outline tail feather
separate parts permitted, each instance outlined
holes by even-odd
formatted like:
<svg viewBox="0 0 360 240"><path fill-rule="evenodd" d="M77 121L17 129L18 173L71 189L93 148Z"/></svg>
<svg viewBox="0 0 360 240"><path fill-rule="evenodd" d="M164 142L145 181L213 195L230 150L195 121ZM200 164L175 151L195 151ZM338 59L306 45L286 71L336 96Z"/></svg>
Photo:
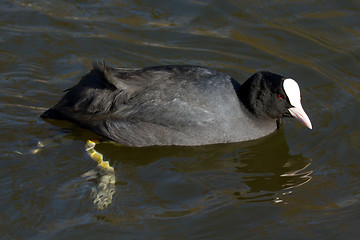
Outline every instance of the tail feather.
<svg viewBox="0 0 360 240"><path fill-rule="evenodd" d="M64 117L60 112L53 108L51 108L49 109L39 116L42 118L47 119L53 119L62 120L66 119Z"/></svg>
<svg viewBox="0 0 360 240"><path fill-rule="evenodd" d="M128 84L131 84L125 82L126 80L121 78L121 71L118 70L108 65L103 61L96 61L92 63L93 69L93 71L97 71L101 73L102 77L103 80L117 89L121 89L124 90L128 88Z"/></svg>

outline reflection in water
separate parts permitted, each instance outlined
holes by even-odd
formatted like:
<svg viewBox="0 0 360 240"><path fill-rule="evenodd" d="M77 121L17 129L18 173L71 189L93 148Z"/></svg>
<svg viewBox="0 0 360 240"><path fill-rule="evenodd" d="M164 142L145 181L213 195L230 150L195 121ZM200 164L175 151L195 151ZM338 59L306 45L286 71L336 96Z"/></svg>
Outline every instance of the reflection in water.
<svg viewBox="0 0 360 240"><path fill-rule="evenodd" d="M278 132L259 140L243 143L223 144L193 147L157 146L140 148L123 146L115 143L105 143L97 145L97 151L101 152L115 169L117 177L120 181L116 187L114 207L126 211L136 219L141 216L145 217L155 216L164 218L185 216L200 211L210 211L239 201L244 202L282 202L281 198L282 194L290 194L292 189L300 186L310 181L312 171L305 171L312 161L298 154L291 155L284 136L283 127ZM85 141L90 133L86 130L81 130L82 134L79 134L79 129L70 124L74 131L62 137L68 139ZM139 212L138 207L142 201L154 203ZM89 168L92 168L92 164L89 160Z"/></svg>
<svg viewBox="0 0 360 240"><path fill-rule="evenodd" d="M240 196L237 198L249 201L261 201L271 199L273 199L277 202L280 202L278 191L283 190L284 195L290 192L292 188L298 187L306 183L311 180L311 176L312 171L304 171L311 164L311 160L299 154L291 155L289 152L289 148L283 135L283 129L276 135L281 136L275 139L268 138L261 144L249 147L248 150L235 157L241 164L240 166L236 166L237 172L244 173L243 180L250 188L249 194L244 196ZM274 195L278 196L274 199Z"/></svg>

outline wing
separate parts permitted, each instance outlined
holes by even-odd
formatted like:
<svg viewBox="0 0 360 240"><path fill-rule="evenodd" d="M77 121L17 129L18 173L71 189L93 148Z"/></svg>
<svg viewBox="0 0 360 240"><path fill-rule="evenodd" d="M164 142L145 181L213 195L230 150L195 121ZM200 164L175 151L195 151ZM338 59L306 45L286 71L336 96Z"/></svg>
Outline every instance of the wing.
<svg viewBox="0 0 360 240"><path fill-rule="evenodd" d="M113 68L102 62L93 64L93 69L81 79L79 83L66 91L65 95L54 107L47 111L47 116L51 115L74 122L99 134L120 142L120 134L126 137L146 135L150 136L167 132L171 129L175 132L167 135L177 137L182 136L186 129L192 128L193 130L212 123L217 117L212 110L220 107L227 102L229 87L231 92L230 97L234 95L235 82L227 75L203 67L191 66L164 66L134 69Z"/></svg>
<svg viewBox="0 0 360 240"><path fill-rule="evenodd" d="M127 104L130 99L136 94L147 88L152 82L152 77L150 76L146 77L146 74L140 74L141 77L136 77L139 69L116 69L106 65L104 62L97 62L93 64L93 69L81 79L77 85L69 89L65 90L66 93L60 101L53 107L44 113L42 117L47 118L66 119L77 123L81 125L89 126L96 124L104 119L111 117L113 113L119 110L118 108Z"/></svg>

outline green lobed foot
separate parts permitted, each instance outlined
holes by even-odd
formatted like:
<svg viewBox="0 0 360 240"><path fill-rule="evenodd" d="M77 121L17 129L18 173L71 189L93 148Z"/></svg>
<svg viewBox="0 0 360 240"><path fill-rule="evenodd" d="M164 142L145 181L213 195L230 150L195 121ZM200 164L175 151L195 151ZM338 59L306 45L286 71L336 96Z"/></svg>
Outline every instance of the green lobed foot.
<svg viewBox="0 0 360 240"><path fill-rule="evenodd" d="M103 161L103 155L94 149L96 142L89 139L85 145L85 149L89 156L98 163L96 169L89 171L81 176L90 179L97 179L97 186L92 189L92 193L91 195L94 200L94 204L96 205L98 209L102 210L108 206L112 201L112 197L115 192L115 173L114 168L110 166L108 161Z"/></svg>

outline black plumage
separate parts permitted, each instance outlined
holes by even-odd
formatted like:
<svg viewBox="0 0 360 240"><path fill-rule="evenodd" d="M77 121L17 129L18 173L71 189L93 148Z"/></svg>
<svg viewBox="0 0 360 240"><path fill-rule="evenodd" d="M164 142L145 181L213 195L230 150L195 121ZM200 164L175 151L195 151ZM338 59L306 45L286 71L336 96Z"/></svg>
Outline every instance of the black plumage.
<svg viewBox="0 0 360 240"><path fill-rule="evenodd" d="M68 120L93 131L98 134L120 143L135 146L158 145L198 145L231 142L238 142L260 138L273 132L277 129L280 118L291 116L287 108L292 107L282 85L285 78L279 75L268 72L260 72L253 75L242 86L228 75L205 67L185 65L181 66L162 66L134 69L113 68L102 62L93 64L93 69L81 79L79 83L66 91L65 96L53 107L42 114L42 118Z"/></svg>

